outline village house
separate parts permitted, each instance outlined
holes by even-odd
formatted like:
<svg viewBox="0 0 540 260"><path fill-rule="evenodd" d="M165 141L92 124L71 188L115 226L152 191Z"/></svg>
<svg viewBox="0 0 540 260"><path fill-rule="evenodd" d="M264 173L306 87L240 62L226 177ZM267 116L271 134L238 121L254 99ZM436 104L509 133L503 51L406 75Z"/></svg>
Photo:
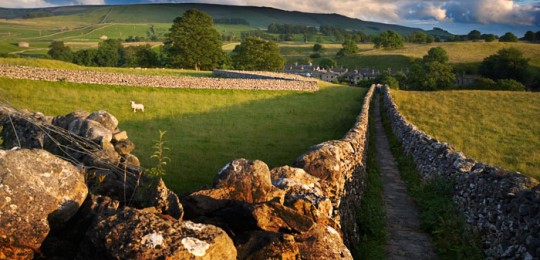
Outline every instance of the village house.
<svg viewBox="0 0 540 260"><path fill-rule="evenodd" d="M23 48L29 48L30 46L31 45L27 42L23 41L19 42L18 43L18 47Z"/></svg>

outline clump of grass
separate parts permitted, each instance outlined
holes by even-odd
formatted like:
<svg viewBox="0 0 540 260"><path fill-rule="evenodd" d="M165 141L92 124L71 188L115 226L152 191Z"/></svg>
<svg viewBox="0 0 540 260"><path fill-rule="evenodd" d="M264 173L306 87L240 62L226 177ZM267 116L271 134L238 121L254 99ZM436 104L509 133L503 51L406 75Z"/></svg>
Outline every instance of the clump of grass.
<svg viewBox="0 0 540 260"><path fill-rule="evenodd" d="M371 119L369 122L369 141L366 165L366 176L367 174L366 187L361 204L361 208L358 212L358 222L360 229L359 231L362 235L361 240L359 245L355 247L355 259L385 259L386 234L385 225L385 219L386 215L384 210L382 179L380 175L380 170L376 158L375 135L374 123ZM373 106L370 110L370 118L373 118Z"/></svg>
<svg viewBox="0 0 540 260"><path fill-rule="evenodd" d="M540 114L540 94L528 92L486 91L449 91L427 92L403 91L392 91L395 102L400 106L400 111L408 120L427 133L441 141L449 143L473 159L519 172L532 177L540 178L540 122L538 118Z"/></svg>
<svg viewBox="0 0 540 260"><path fill-rule="evenodd" d="M408 155L403 152L401 144L392 131L386 114L381 107L383 124L390 143L392 153L398 164L398 168L402 177L407 184L407 190L420 210L422 224L422 228L431 234L438 254L441 259L484 259L480 238L479 236L467 230L464 217L453 201L453 196L452 191L453 183L449 182L441 177L434 177L426 181L422 180L412 156Z"/></svg>

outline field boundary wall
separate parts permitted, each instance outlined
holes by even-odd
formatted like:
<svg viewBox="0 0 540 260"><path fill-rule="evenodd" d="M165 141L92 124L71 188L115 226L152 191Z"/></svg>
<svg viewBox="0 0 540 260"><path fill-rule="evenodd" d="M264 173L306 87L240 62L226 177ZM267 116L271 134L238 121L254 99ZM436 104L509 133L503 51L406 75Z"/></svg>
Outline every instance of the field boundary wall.
<svg viewBox="0 0 540 260"><path fill-rule="evenodd" d="M466 156L447 143L440 142L422 131L412 124L399 112L399 108L394 101L388 87L377 88L382 93L384 109L388 116L393 132L403 145L404 151L412 156L422 177L427 179L439 176L453 184L453 199L463 213L469 229L481 235L485 253L489 257L499 258L536 259L540 258L540 186L538 181L534 179L515 172L478 162Z"/></svg>

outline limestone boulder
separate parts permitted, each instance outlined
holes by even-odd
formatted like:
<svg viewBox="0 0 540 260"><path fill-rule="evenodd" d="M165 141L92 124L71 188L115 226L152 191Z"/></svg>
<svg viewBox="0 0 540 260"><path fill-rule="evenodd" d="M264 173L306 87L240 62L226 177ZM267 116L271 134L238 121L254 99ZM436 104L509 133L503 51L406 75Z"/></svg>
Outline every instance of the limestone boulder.
<svg viewBox="0 0 540 260"><path fill-rule="evenodd" d="M309 217L315 221L322 217L331 218L333 211L333 207L331 202L323 193L320 183L320 179L309 174L302 169L287 166L272 168L271 175L273 185L279 188L285 190L286 194L284 204L295 209L300 213Z"/></svg>
<svg viewBox="0 0 540 260"><path fill-rule="evenodd" d="M214 177L214 188L224 190L221 194L225 196L215 199L225 199L236 200L251 203L256 203L269 201L275 199L282 201L285 193L272 185L269 168L264 162L257 160L252 161L244 159L238 159L230 162Z"/></svg>
<svg viewBox="0 0 540 260"><path fill-rule="evenodd" d="M321 187L325 196L331 199L335 206L339 206L339 199L343 194L346 177L345 175L351 170L346 167L352 167L356 162L348 161L351 159L346 155L354 154L355 151L350 143L342 141L329 141L324 143L311 147L309 151L297 158L294 164L297 167L302 168L308 173L321 179Z"/></svg>
<svg viewBox="0 0 540 260"><path fill-rule="evenodd" d="M181 222L169 217L154 213L130 208L126 208L118 213L104 218L89 230L87 234L95 248L95 252L100 256L112 259L236 259L237 252L232 241L223 230L212 225L200 224L189 221Z"/></svg>
<svg viewBox="0 0 540 260"><path fill-rule="evenodd" d="M151 192L148 203L154 207L163 214L169 215L178 220L182 219L184 212L182 204L181 204L177 195L169 189L166 186L162 179L160 178L155 188Z"/></svg>
<svg viewBox="0 0 540 260"><path fill-rule="evenodd" d="M108 129L97 121L86 119L82 124L79 135L92 141L104 148L110 144L112 139L112 131Z"/></svg>
<svg viewBox="0 0 540 260"><path fill-rule="evenodd" d="M272 259L295 260L300 258L300 254L293 235L274 232L258 231L254 231L244 235L237 248L238 252L238 259Z"/></svg>
<svg viewBox="0 0 540 260"><path fill-rule="evenodd" d="M119 141L114 144L114 148L117 153L121 155L125 155L130 154L135 147L135 144L131 141L127 139L124 139Z"/></svg>
<svg viewBox="0 0 540 260"><path fill-rule="evenodd" d="M314 224L313 220L306 216L288 207L286 207L276 202L267 202L269 203L254 204L251 213L256 221L259 228L266 231L274 231L272 232L285 231L298 233L309 231Z"/></svg>
<svg viewBox="0 0 540 260"><path fill-rule="evenodd" d="M38 249L52 227L66 222L76 213L86 197L88 192L83 175L78 169L71 164L58 158L43 150L24 150L4 151L0 149L0 242L0 255L9 258L32 258L33 252Z"/></svg>
<svg viewBox="0 0 540 260"><path fill-rule="evenodd" d="M353 259L349 250L344 244L339 232L335 229L331 227L317 224L307 232L294 235L296 243L299 249L301 259L312 259L316 260L323 259Z"/></svg>
<svg viewBox="0 0 540 260"><path fill-rule="evenodd" d="M95 112L94 112L87 117L88 120L92 120L98 122L107 129L111 131L113 133L118 126L118 120L111 114L104 110L100 110Z"/></svg>
<svg viewBox="0 0 540 260"><path fill-rule="evenodd" d="M89 113L85 111L79 110L78 110L63 116L58 116L53 118L52 124L67 130L69 130L71 125L73 121L77 121L81 123L89 116ZM79 124L79 128L75 127L76 132L72 132L75 133L79 133L80 129L80 125Z"/></svg>

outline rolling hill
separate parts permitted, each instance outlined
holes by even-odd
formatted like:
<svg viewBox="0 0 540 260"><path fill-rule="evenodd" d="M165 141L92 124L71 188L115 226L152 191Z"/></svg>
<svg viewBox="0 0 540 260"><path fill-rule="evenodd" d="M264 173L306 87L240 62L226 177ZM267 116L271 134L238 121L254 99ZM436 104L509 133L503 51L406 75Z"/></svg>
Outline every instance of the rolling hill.
<svg viewBox="0 0 540 260"><path fill-rule="evenodd" d="M155 4L100 6L71 6L29 9L16 9L0 8L0 19L22 19L33 15L39 17L25 20L33 20L40 23L71 22L80 24L127 23L170 23L177 17L187 10L195 8L211 15L214 19L221 18L240 18L248 21L251 26L265 30L270 23L287 24L297 24L311 26L330 25L344 29L361 31L367 34L378 34L386 30L393 30L406 35L422 29L389 24L364 21L337 14L322 14L287 11L265 7L233 6L223 5L184 3L186 4Z"/></svg>

